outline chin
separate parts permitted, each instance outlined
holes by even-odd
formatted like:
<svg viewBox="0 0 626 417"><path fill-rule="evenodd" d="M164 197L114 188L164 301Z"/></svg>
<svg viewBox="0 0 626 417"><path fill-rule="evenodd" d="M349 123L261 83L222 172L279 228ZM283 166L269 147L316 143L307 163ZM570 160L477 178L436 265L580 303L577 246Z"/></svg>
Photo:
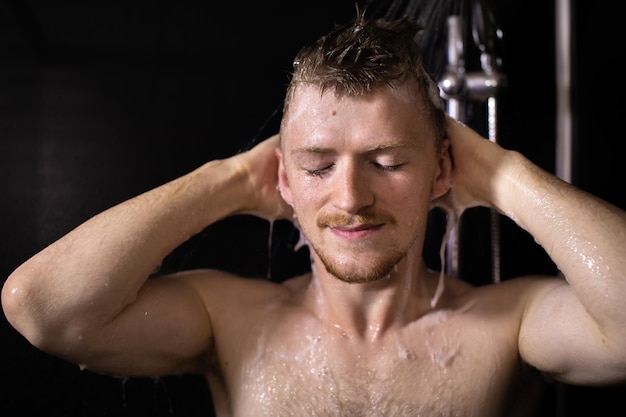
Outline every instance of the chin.
<svg viewBox="0 0 626 417"><path fill-rule="evenodd" d="M331 261L324 261L323 257L321 261L327 271L341 281L348 283L369 283L376 282L389 277L396 267L399 262L405 257L405 253L401 255L397 255L391 258L387 258L383 261L372 261L372 257L368 258L369 262L362 262L357 265L353 262L349 263L335 263Z"/></svg>

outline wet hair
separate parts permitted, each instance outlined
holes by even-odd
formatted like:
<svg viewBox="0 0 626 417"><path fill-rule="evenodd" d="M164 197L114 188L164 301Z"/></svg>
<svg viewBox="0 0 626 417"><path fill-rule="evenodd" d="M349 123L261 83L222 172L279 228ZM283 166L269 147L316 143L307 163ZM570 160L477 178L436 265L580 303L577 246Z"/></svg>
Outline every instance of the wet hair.
<svg viewBox="0 0 626 417"><path fill-rule="evenodd" d="M445 115L444 108L437 84L423 66L423 56L414 38L423 28L413 18L405 17L392 21L381 19L367 20L362 12L357 9L357 15L354 21L343 25L337 25L326 35L320 38L312 45L302 48L294 59L292 76L287 88L283 110L283 115L287 114L290 103L299 85L304 84L319 86L320 92L333 91L337 96L365 95L377 88L384 86L396 87L413 83L420 91L436 136L438 150L445 135Z"/></svg>

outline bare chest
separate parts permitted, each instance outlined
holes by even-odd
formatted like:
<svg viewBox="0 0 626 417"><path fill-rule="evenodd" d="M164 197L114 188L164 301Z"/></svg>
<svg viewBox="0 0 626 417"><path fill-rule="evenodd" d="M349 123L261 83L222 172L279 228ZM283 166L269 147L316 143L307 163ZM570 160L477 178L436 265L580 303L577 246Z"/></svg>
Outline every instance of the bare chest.
<svg viewBox="0 0 626 417"><path fill-rule="evenodd" d="M257 410L263 415L312 415L335 416L448 416L467 415L468 401L478 401L476 394L486 392L489 381L469 381L470 368L459 363L434 363L432 357L422 357L406 351L399 350L395 353L381 352L380 357L364 359L357 355L351 360L337 361L324 356L296 358L268 355L247 367L243 378L241 404Z"/></svg>
<svg viewBox="0 0 626 417"><path fill-rule="evenodd" d="M357 340L340 331L329 330L312 324L262 330L245 354L245 358L233 379L237 383L230 390L239 415L248 415L253 409L255 415L358 416L490 416L497 408L498 400L506 390L503 382L511 377L513 363L500 340L478 337L453 323L423 323L395 332L391 332L374 340Z"/></svg>

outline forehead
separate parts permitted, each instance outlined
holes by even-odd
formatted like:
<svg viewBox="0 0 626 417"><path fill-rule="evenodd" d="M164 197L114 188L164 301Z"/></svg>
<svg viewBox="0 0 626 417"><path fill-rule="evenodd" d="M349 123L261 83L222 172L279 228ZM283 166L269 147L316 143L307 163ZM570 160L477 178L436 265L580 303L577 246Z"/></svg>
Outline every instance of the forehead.
<svg viewBox="0 0 626 417"><path fill-rule="evenodd" d="M331 90L321 92L317 86L302 84L294 91L288 110L285 114L281 126L281 136L284 141L290 141L317 140L321 138L375 138L398 141L407 140L413 141L417 138L428 137L432 139L432 123L427 113L427 108L417 88L406 85L401 87L379 87L365 94L355 95L337 95Z"/></svg>
<svg viewBox="0 0 626 417"><path fill-rule="evenodd" d="M394 103L410 106L417 106L422 112L425 108L423 101L423 97L416 84L408 82L397 86L391 86L387 84L376 86L372 90L362 93L337 93L335 89L331 88L323 90L317 85L302 82L295 87L289 102L288 118L292 118L300 116L304 112L308 112L317 105L328 105L334 103L381 102Z"/></svg>

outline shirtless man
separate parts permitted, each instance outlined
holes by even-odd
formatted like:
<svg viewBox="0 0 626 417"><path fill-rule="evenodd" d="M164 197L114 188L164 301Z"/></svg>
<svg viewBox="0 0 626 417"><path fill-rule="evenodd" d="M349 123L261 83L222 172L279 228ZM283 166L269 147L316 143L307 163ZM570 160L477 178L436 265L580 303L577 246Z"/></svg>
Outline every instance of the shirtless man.
<svg viewBox="0 0 626 417"><path fill-rule="evenodd" d="M37 254L12 273L3 287L2 304L8 321L36 347L98 373L119 376L155 376L191 373L206 375L218 416L493 416L530 415L520 406L527 403L533 383L547 376L572 384L609 384L626 380L626 256L626 213L540 169L516 151L507 150L444 115L434 83L424 71L413 35L419 30L412 21L369 22L360 14L353 23L338 28L296 57L293 77L287 92L280 133L231 158L210 161L190 173L100 213ZM421 256L429 210L436 205L457 213L474 206L492 207L515 221L543 246L565 277L526 276L480 287L426 269ZM242 277L216 270L196 270L150 278L161 262L176 247L214 222L237 214L252 214L268 219L292 219L304 235L311 250L312 272L279 283Z"/></svg>

